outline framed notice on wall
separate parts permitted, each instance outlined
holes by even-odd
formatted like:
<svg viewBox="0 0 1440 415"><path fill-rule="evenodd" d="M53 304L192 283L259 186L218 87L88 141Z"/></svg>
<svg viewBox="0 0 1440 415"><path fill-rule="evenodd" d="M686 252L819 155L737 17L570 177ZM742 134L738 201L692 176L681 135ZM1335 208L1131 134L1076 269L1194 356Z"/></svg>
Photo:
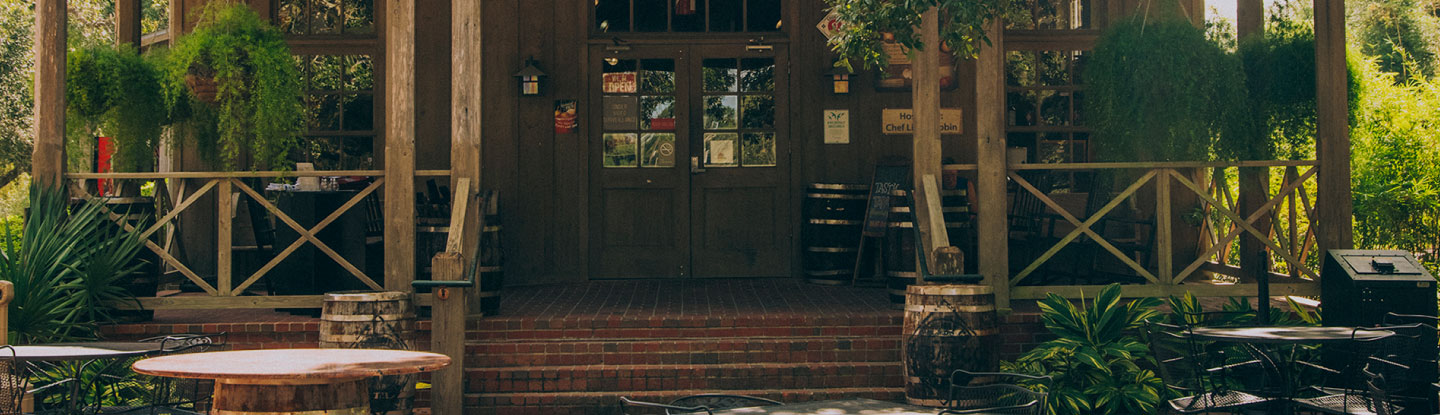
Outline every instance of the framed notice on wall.
<svg viewBox="0 0 1440 415"><path fill-rule="evenodd" d="M899 43L895 41L892 35L885 34L884 49L888 57L889 67L887 71L877 74L876 91L910 91L913 86L913 64L908 54L909 50ZM949 48L942 44L940 49L931 53L940 53L940 86L942 90L954 90L957 85L955 74L954 57Z"/></svg>

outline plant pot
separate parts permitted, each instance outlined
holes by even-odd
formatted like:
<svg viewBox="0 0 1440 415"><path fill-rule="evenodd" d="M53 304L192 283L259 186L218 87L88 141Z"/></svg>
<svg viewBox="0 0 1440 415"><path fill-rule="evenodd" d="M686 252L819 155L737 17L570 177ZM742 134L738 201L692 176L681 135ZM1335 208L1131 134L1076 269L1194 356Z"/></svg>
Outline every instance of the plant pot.
<svg viewBox="0 0 1440 415"><path fill-rule="evenodd" d="M184 79L185 84L195 98L200 101L207 104L213 104L216 102L218 93L218 86L216 81L213 76L208 76L196 74L187 74Z"/></svg>

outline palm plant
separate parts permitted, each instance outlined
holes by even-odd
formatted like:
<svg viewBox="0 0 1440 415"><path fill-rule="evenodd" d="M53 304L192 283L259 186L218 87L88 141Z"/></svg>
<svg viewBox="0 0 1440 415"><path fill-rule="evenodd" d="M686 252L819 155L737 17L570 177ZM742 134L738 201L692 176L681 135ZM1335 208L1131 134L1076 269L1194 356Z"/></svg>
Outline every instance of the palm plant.
<svg viewBox="0 0 1440 415"><path fill-rule="evenodd" d="M0 280L13 282L17 295L10 305L10 342L18 344L92 338L97 324L110 321L111 303L128 299L117 279L129 276L140 267L132 261L145 242L136 233L120 231L102 202L94 200L71 206L63 191L37 186L32 186L30 214L18 246L8 237L0 254Z"/></svg>
<svg viewBox="0 0 1440 415"><path fill-rule="evenodd" d="M1163 382L1149 367L1154 367L1146 344L1133 334L1146 321L1159 316L1154 308L1161 303L1155 298L1143 298L1121 304L1119 284L1113 284L1103 289L1088 306L1083 301L1078 305L1053 293L1039 304L1045 326L1056 338L1041 345L1021 356L1016 362L1002 362L1002 371L1048 376L1054 380L1048 387L1050 413L1059 414L1113 415L1154 413L1165 392ZM1043 390L1048 386L1036 384L1027 387Z"/></svg>

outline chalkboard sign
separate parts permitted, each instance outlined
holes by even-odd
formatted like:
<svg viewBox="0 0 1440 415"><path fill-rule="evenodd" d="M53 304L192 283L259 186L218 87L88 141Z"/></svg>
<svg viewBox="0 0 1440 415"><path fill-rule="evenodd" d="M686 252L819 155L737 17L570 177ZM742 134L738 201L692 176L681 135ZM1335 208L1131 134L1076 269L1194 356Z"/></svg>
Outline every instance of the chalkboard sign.
<svg viewBox="0 0 1440 415"><path fill-rule="evenodd" d="M866 212L863 233L863 237L884 237L887 230L892 197L896 190L904 189L911 170L910 166L900 165L878 165L875 169Z"/></svg>

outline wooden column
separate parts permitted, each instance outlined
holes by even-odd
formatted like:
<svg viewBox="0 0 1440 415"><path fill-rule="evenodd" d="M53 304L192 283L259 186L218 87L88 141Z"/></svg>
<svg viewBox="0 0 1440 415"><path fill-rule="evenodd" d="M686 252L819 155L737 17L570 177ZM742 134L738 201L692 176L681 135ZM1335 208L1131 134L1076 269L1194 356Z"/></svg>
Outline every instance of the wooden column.
<svg viewBox="0 0 1440 415"><path fill-rule="evenodd" d="M1003 25L998 21L992 21L986 29L990 45L982 47L976 59L976 107L977 166L976 183L978 255L978 270L993 289L998 308L1009 309L1009 254L1008 250L1006 141L1004 111L1005 111Z"/></svg>
<svg viewBox="0 0 1440 415"><path fill-rule="evenodd" d="M4 345L9 344L8 319L8 306L14 298L15 294L15 289L13 283L9 281L0 281L0 345Z"/></svg>
<svg viewBox="0 0 1440 415"><path fill-rule="evenodd" d="M386 23L385 142L385 158L384 167L386 178L384 199L385 203L385 289L410 292L415 275L415 208L414 204L415 130L415 36L414 15L416 0L385 0L387 15Z"/></svg>
<svg viewBox="0 0 1440 415"><path fill-rule="evenodd" d="M448 288L435 288L434 302L432 306L432 352L444 354L451 358L451 365L434 373L431 394L431 406L433 414L459 414L463 412L465 330L467 311L467 299L470 289ZM434 280L464 280L464 260L458 252L441 252L432 259L432 271Z"/></svg>
<svg viewBox="0 0 1440 415"><path fill-rule="evenodd" d="M1317 118L1316 155L1319 169L1316 208L1318 217L1313 219L1317 226L1317 239L1322 255L1329 249L1344 249L1353 247L1352 208L1350 173L1350 143L1348 123L1348 91L1345 31L1345 0L1314 0L1316 48Z"/></svg>
<svg viewBox="0 0 1440 415"><path fill-rule="evenodd" d="M35 7L36 20L34 57L35 61L34 74L35 89L34 100L34 143L32 159L32 178L38 184L60 187L63 182L65 153L64 149L65 129L65 90L67 19L67 0L37 0Z"/></svg>
<svg viewBox="0 0 1440 415"><path fill-rule="evenodd" d="M116 0L115 5L115 12L116 34L117 45L124 45L129 44L139 48L142 35L141 18L142 9L141 4L141 0Z"/></svg>
<svg viewBox="0 0 1440 415"><path fill-rule="evenodd" d="M461 178L469 178L471 192L463 197L469 198L464 221L463 258L467 264L476 260L477 256L481 223L480 212L484 205L475 200L476 195L482 194L480 163L482 128L482 24L481 0L452 0L451 86L451 183L459 183ZM479 295L473 295L473 311L479 312ZM474 292L480 292L477 284Z"/></svg>
<svg viewBox="0 0 1440 415"><path fill-rule="evenodd" d="M1266 299L1270 297L1269 282L1268 278L1271 261L1266 245L1253 235L1246 233L1240 237L1240 265L1243 279L1257 282L1257 298ZM1264 167L1241 167L1239 171L1239 187L1238 208L1241 217L1247 217L1269 200L1269 169ZM1237 36L1242 41L1262 41L1264 34L1264 8L1262 0L1239 0L1237 4ZM1271 229L1272 215L1266 214L1254 223L1255 228L1265 230ZM1261 324L1269 323L1269 313L1261 313L1257 315ZM1257 309L1268 307L1263 301L1258 304Z"/></svg>
<svg viewBox="0 0 1440 415"><path fill-rule="evenodd" d="M941 165L942 147L939 127L940 121L940 96L939 51L941 47L938 12L934 7L922 14L922 21L919 28L924 49L915 54L913 65L913 84L912 101L914 130L912 168L913 192L917 208L914 213L923 243L922 250L927 261L934 264L933 255L936 248L949 245L943 217L931 217L928 207L931 203L938 205L940 200L930 200L922 190L926 175L935 180L941 177Z"/></svg>

